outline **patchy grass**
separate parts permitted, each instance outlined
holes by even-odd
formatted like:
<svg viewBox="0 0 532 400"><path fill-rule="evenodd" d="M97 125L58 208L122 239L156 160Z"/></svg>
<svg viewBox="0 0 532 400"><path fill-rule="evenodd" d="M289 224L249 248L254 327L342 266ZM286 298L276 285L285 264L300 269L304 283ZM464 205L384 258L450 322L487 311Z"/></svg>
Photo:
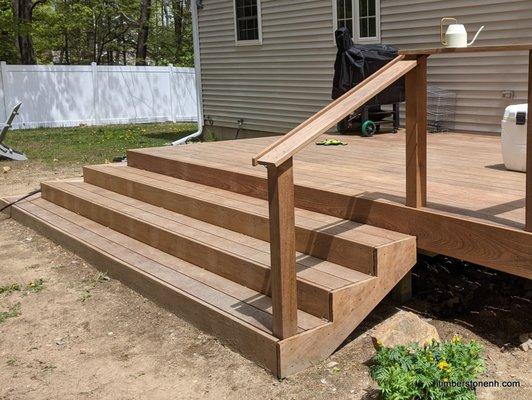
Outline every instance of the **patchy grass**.
<svg viewBox="0 0 532 400"><path fill-rule="evenodd" d="M6 364L9 366L15 366L17 363L17 359L14 357L12 357L10 358L6 361Z"/></svg>
<svg viewBox="0 0 532 400"><path fill-rule="evenodd" d="M20 285L17 283L13 283L13 284L2 286L0 286L0 294L10 294L16 291L20 291Z"/></svg>
<svg viewBox="0 0 532 400"><path fill-rule="evenodd" d="M41 278L37 279L36 279L28 284L25 289L29 292L35 293L39 292L44 289L44 280Z"/></svg>
<svg viewBox="0 0 532 400"><path fill-rule="evenodd" d="M95 283L101 283L105 282L110 281L110 279L107 273L108 272L100 272L96 275L95 279Z"/></svg>
<svg viewBox="0 0 532 400"><path fill-rule="evenodd" d="M68 128L52 128L10 131L6 139L7 144L18 150L26 153L30 161L40 161L50 164L70 164L74 163L87 164L103 163L125 155L127 149L149 147L162 146L194 132L197 124L173 123L161 123L159 124L145 124L127 125L91 126Z"/></svg>
<svg viewBox="0 0 532 400"><path fill-rule="evenodd" d="M92 296L91 289L84 289L79 299L81 302L85 302L89 300Z"/></svg>
<svg viewBox="0 0 532 400"><path fill-rule="evenodd" d="M10 307L8 311L0 311L0 323L4 323L7 319L16 317L20 315L20 303L16 303L16 304L11 307Z"/></svg>
<svg viewBox="0 0 532 400"><path fill-rule="evenodd" d="M110 277L108 276L107 272L98 272L95 276L88 279L88 284L84 287L81 295L79 299L81 302L85 302L92 298L92 290L99 284L104 283L110 281Z"/></svg>

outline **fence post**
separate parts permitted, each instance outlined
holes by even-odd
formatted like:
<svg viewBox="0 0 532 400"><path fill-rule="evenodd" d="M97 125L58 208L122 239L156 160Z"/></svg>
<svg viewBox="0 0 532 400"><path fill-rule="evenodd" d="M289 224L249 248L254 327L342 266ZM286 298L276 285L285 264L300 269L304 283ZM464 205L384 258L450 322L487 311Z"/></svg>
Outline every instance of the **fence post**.
<svg viewBox="0 0 532 400"><path fill-rule="evenodd" d="M100 119L98 113L98 96L97 75L97 63L95 62L91 62L91 68L93 87L93 115L94 125L99 125L100 121Z"/></svg>
<svg viewBox="0 0 532 400"><path fill-rule="evenodd" d="M170 88L169 92L170 96L170 120L175 123L176 121L176 113L174 107L174 87L175 81L174 83L175 77L174 68L173 64L168 64L169 74Z"/></svg>
<svg viewBox="0 0 532 400"><path fill-rule="evenodd" d="M4 116L3 121L7 121L8 115L8 111L7 107L8 103L7 96L8 91L7 90L7 66L5 61L1 61L0 64L0 78L1 76L0 83L0 88L2 93L2 97L4 112Z"/></svg>

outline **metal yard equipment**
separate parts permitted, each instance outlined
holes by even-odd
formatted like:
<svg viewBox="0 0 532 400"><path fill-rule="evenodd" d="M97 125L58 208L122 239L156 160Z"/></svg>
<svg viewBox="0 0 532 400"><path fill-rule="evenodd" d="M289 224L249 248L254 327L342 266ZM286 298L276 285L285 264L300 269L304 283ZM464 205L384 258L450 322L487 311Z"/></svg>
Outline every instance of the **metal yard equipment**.
<svg viewBox="0 0 532 400"><path fill-rule="evenodd" d="M0 158L5 158L10 159L16 161L22 161L27 160L27 156L23 153L17 151L11 148L3 143L8 131L11 127L14 119L18 114L18 112L21 106L21 103L18 103L13 109L10 115L5 123L0 125L1 130L0 133Z"/></svg>

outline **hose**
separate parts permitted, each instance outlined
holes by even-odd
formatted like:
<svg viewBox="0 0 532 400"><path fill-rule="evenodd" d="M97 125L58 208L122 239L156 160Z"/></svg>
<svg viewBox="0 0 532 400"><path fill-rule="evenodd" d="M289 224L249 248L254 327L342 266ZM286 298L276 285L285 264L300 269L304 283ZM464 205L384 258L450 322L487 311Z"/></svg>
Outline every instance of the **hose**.
<svg viewBox="0 0 532 400"><path fill-rule="evenodd" d="M23 200L28 198L36 194L41 192L41 189L39 188L18 199L13 202L8 204L0 209L0 213L12 206Z"/></svg>

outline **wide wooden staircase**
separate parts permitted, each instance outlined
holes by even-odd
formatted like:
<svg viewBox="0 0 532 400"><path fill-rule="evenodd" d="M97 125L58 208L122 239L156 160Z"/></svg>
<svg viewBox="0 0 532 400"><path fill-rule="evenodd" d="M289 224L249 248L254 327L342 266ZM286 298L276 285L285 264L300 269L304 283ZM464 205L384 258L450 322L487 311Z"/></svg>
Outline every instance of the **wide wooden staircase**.
<svg viewBox="0 0 532 400"><path fill-rule="evenodd" d="M416 260L416 241L415 237L296 207L294 201L290 157L288 168L268 166L268 176L235 174L228 167L206 168L201 159L194 160L180 155L180 149L168 148L169 157L147 150L129 151L127 165L100 165L84 167L84 179L42 183L42 193L11 208L11 216L35 229L87 259L91 263L218 338L247 357L266 367L279 377L285 377L329 356L413 266Z"/></svg>

